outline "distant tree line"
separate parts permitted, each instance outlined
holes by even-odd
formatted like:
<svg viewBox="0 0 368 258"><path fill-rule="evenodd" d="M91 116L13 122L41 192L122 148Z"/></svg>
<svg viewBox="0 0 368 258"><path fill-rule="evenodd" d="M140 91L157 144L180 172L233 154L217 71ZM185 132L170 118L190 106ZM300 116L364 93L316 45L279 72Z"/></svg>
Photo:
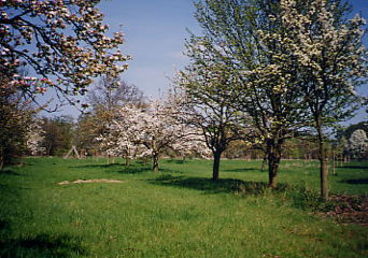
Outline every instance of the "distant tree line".
<svg viewBox="0 0 368 258"><path fill-rule="evenodd" d="M110 148L103 148L101 141L97 140L108 128L103 129L103 121L104 117L99 116L99 113L92 115L92 113L87 115L83 115L75 122L71 117L41 118L33 119L33 124L37 124L37 128L30 131L37 132L36 140L39 151L31 151L28 147L27 140L32 140L32 137L28 134L29 138L24 138L23 154L41 156L63 156L74 144L84 156L110 156L106 151ZM367 131L358 128L364 128L366 123L362 122L361 123L353 124L344 129L340 129L337 135L331 135L327 145L327 153L330 159L335 159L340 161L355 160L368 160L368 146ZM293 159L318 160L318 146L314 139L316 135L298 135L285 141L283 159ZM242 140L238 140L230 143L224 152L223 157L229 159L257 159L261 160L265 158L265 152L260 148L254 145L250 145ZM164 157L184 158L204 158L193 149L184 154L168 149L162 153ZM125 154L110 154L111 157L125 157ZM98 123L102 129L95 132ZM345 136L337 138L342 135L351 136L346 139ZM88 121L85 117L88 116Z"/></svg>

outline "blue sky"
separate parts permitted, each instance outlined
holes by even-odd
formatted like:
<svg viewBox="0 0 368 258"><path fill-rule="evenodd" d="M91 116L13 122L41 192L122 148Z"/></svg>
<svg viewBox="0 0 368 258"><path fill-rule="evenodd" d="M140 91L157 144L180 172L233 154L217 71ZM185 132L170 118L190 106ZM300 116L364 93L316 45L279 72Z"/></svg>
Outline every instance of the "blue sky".
<svg viewBox="0 0 368 258"><path fill-rule="evenodd" d="M188 60L183 54L184 48L184 41L188 34L185 29L187 28L194 32L201 32L193 16L194 8L191 0L108 0L101 3L100 7L105 16L106 23L110 25L113 31L120 30L120 24L125 35L126 42L122 48L124 52L132 56L133 60L129 61L130 66L127 72L123 73L123 78L139 87L147 96L158 96L159 89L163 90L167 88L169 84L167 77L172 77L176 69L183 67ZM354 7L353 13L361 12L364 16L368 18L368 0L350 0Z"/></svg>
<svg viewBox="0 0 368 258"><path fill-rule="evenodd" d="M144 91L145 95L156 97L159 93L159 89L164 90L168 87L169 83L168 77L172 77L176 70L183 67L188 59L183 55L185 39L188 35L186 28L195 31L199 31L195 20L193 17L194 8L191 0L111 0L109 1L103 1L100 5L101 10L105 15L105 20L110 26L113 31L119 30L121 25L122 30L125 35L126 42L122 47L125 53L131 55L133 59L129 63L129 69L123 74L123 78L129 82L134 84Z"/></svg>
<svg viewBox="0 0 368 258"><path fill-rule="evenodd" d="M350 0L349 2L353 5L354 11L352 12L361 12L365 18L368 18L368 1L366 0Z"/></svg>
<svg viewBox="0 0 368 258"><path fill-rule="evenodd" d="M160 90L163 91L169 87L170 82L168 78L173 77L175 71L183 67L189 60L183 55L185 39L188 35L186 28L198 34L200 31L199 27L193 16L194 8L191 0L103 0L98 6L105 15L105 23L109 25L112 32L122 30L125 36L126 41L121 48L125 54L131 55L133 59L129 61L129 69L122 75L123 79L130 83L134 84L143 91L146 96L151 97L158 97ZM350 0L354 8L353 13L360 13L366 18L368 18L368 0ZM77 118L78 112L72 108L64 108L63 113L72 115ZM361 114L350 122L354 122L362 120L365 114Z"/></svg>

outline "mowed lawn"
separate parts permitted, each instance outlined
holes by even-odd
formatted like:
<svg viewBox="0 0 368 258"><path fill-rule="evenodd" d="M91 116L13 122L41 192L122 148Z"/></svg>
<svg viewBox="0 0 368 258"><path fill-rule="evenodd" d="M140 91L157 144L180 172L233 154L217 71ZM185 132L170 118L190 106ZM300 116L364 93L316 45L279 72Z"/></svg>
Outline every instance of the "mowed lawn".
<svg viewBox="0 0 368 258"><path fill-rule="evenodd" d="M280 189L272 192L264 187L268 177L267 171L260 171L261 161L224 160L221 164L220 180L216 183L211 182L211 161L199 160L165 160L161 162L162 171L157 174L150 172L148 164L135 163L128 168L121 164L108 165L104 159L68 160L55 158L27 158L23 167L11 167L0 173L0 257L78 257L82 256L101 257L368 257L368 227L350 224L340 224L329 218L323 218L313 214L312 210L305 206L303 198L312 200L319 188L318 163L302 161L283 161L279 177ZM337 169L337 175L330 177L332 193L368 194L368 163L356 162ZM123 183L97 183L60 185L56 184L66 180L72 181L79 179L121 179ZM303 194L298 194L298 189L304 189Z"/></svg>

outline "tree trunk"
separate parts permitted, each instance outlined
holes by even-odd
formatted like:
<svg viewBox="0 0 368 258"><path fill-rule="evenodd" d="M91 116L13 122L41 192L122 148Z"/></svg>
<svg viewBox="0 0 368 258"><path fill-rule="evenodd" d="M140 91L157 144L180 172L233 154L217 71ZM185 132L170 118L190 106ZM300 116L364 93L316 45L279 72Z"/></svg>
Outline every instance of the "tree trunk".
<svg viewBox="0 0 368 258"><path fill-rule="evenodd" d="M320 159L319 157L320 165L320 190L321 198L324 200L328 200L328 161L325 150L325 145L323 141L320 141L319 144L319 149Z"/></svg>
<svg viewBox="0 0 368 258"><path fill-rule="evenodd" d="M212 180L215 181L219 179L219 171L221 155L222 152L218 151L216 152L214 152L213 157L214 157L213 166L213 171Z"/></svg>
<svg viewBox="0 0 368 258"><path fill-rule="evenodd" d="M130 159L128 155L125 157L125 166L127 166L127 168L130 164Z"/></svg>
<svg viewBox="0 0 368 258"><path fill-rule="evenodd" d="M152 156L152 159L153 163L152 168L153 172L157 173L158 171L159 173L159 163L158 159L159 161L159 156L155 154Z"/></svg>
<svg viewBox="0 0 368 258"><path fill-rule="evenodd" d="M281 159L282 141L279 141L270 139L267 144L268 167L269 169L269 181L268 186L272 188L276 188L277 184L277 178L279 166Z"/></svg>
<svg viewBox="0 0 368 258"><path fill-rule="evenodd" d="M328 160L325 147L324 138L322 130L322 125L320 119L317 119L316 122L317 131L318 135L319 152L320 170L320 195L323 200L328 200Z"/></svg>

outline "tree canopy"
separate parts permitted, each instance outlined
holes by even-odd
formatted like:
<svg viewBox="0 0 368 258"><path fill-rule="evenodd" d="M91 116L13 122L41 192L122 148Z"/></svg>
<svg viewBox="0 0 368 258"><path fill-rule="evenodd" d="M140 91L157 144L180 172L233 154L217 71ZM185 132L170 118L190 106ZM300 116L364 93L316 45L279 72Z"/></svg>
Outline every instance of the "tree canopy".
<svg viewBox="0 0 368 258"><path fill-rule="evenodd" d="M1 79L6 81L7 87L21 89L31 99L36 92L43 92L50 87L55 88L58 94L67 96L84 93L94 77L105 74L116 76L127 68L125 61L130 58L122 53L118 48L123 42L123 36L121 32L117 32L111 37L107 37L109 27L103 23L103 15L95 6L101 1L97 0L86 1L82 0L10 0L0 2L0 69ZM19 70L23 68L28 69L36 77L26 77L19 74Z"/></svg>

